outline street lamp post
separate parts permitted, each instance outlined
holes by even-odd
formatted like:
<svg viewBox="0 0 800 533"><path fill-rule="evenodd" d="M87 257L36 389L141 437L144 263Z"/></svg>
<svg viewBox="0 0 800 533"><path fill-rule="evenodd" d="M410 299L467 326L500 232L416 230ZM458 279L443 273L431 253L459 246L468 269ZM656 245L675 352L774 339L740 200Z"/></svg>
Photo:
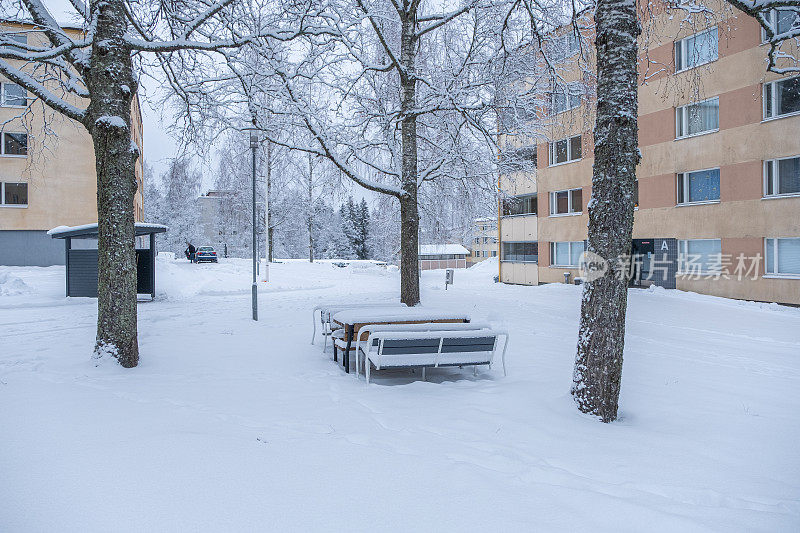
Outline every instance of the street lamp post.
<svg viewBox="0 0 800 533"><path fill-rule="evenodd" d="M256 196L256 154L259 141L255 118L253 118L253 127L249 128L250 136L250 146L252 154L252 285L251 289L252 299L252 320L258 321L257 280L257 264L258 258L256 253L257 239Z"/></svg>

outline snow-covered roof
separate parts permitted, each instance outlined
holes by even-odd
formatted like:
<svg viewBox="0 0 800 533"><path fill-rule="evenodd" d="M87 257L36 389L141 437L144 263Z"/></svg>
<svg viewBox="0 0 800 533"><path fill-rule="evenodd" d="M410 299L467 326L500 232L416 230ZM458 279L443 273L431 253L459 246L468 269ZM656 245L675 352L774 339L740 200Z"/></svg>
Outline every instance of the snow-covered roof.
<svg viewBox="0 0 800 533"><path fill-rule="evenodd" d="M420 245L419 250L419 255L468 255L471 253L465 247L459 244L436 244L432 245Z"/></svg>
<svg viewBox="0 0 800 533"><path fill-rule="evenodd" d="M80 237L90 237L98 235L98 223L92 223L76 226L59 226L51 229L46 233L53 238ZM135 223L135 232L137 236L145 235L155 233L162 233L167 231L168 227L161 224L139 223Z"/></svg>

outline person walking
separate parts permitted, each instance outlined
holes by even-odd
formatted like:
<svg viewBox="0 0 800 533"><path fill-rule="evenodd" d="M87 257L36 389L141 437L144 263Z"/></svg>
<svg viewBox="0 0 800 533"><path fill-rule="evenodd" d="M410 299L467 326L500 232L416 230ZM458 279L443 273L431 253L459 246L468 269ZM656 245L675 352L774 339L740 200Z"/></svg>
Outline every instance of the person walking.
<svg viewBox="0 0 800 533"><path fill-rule="evenodd" d="M187 258L189 259L191 263L195 263L196 261L196 248L190 243L188 243L188 246L185 253L187 254Z"/></svg>

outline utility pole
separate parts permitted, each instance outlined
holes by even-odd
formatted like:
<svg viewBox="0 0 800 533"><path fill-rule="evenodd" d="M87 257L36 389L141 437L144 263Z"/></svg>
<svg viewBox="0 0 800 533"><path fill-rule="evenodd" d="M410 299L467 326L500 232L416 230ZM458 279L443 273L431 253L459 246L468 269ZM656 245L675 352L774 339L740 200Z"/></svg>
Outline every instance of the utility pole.
<svg viewBox="0 0 800 533"><path fill-rule="evenodd" d="M252 258L252 285L251 289L252 301L252 320L258 321L258 308L257 293L258 289L257 282L257 264L258 260L257 249L257 227L256 204L256 161L258 142L258 131L256 128L256 119L254 115L252 122L252 128L249 128L250 134L250 146L252 154Z"/></svg>

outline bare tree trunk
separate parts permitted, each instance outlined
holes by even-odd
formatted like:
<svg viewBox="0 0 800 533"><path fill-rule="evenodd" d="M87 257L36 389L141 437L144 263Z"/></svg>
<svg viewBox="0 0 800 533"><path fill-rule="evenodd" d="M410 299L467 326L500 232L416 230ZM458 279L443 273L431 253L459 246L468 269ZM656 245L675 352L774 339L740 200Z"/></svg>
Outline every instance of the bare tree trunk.
<svg viewBox="0 0 800 533"><path fill-rule="evenodd" d="M417 165L417 128L416 115L412 113L416 104L416 79L413 74L415 66L416 44L414 37L416 15L412 13L409 18L403 20L402 27L400 61L405 71L401 73L401 135L402 151L401 174L402 188L406 194L400 198L401 218L401 256L400 260L401 288L401 302L409 306L417 305L420 301L418 248L419 214L418 210L417 185L418 172Z"/></svg>
<svg viewBox="0 0 800 533"><path fill-rule="evenodd" d="M98 221L99 227L98 260L98 319L95 351L97 355L111 354L126 368L135 367L138 363L135 237L133 208L136 189L135 163L139 155L137 149L133 148L131 136L131 102L137 85L133 75L131 55L123 39L127 26L122 0L96 0L91 3L91 11L98 14L97 31L92 48L90 68L86 74L86 79L91 96L86 124L92 136L96 156Z"/></svg>
<svg viewBox="0 0 800 533"><path fill-rule="evenodd" d="M273 262L273 230L271 222L270 202L271 196L271 178L272 156L272 143L268 140L266 143L266 157L267 161L266 170L266 220L267 242L267 262Z"/></svg>
<svg viewBox="0 0 800 533"><path fill-rule="evenodd" d="M307 225L309 236L309 261L313 263L314 258L313 255L313 209L312 203L313 199L313 172L312 155L308 154L309 171L307 207L308 211L307 220Z"/></svg>
<svg viewBox="0 0 800 533"><path fill-rule="evenodd" d="M633 191L637 164L639 160L637 114L637 38L640 32L635 5L631 0L598 0L595 16L598 84L595 136L595 154L592 183L592 199L589 204L588 251L598 255L612 268L618 258L630 255L633 223ZM599 417L604 423L616 420L621 383L627 299L627 278L609 267L601 278L584 283L578 345L573 377L572 395L580 410Z"/></svg>

